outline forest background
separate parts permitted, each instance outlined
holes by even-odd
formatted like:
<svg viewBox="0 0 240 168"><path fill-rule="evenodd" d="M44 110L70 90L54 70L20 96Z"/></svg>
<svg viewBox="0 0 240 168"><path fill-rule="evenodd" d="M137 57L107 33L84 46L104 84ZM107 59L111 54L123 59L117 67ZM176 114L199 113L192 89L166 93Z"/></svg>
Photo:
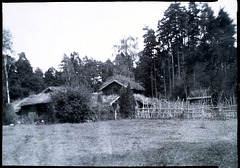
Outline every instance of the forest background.
<svg viewBox="0 0 240 168"><path fill-rule="evenodd" d="M113 75L121 75L133 78L144 86L146 96L155 97L171 100L179 98L184 99L189 96L190 91L205 89L211 93L216 92L220 95L219 99L223 99L233 97L237 98L237 49L234 45L236 41L234 37L236 33L236 25L234 25L232 20L224 9L220 9L216 17L213 11L206 3L200 4L192 2L186 7L181 5L181 3L172 3L164 13L164 17L158 21L156 33L151 27L144 27L145 32L144 36L144 49L138 53L136 49L138 44L138 39L131 36L121 39L119 44L113 46L117 50L114 61L108 60L104 62L93 59L86 56L80 57L78 51L73 51L70 55L64 54L62 60L59 64L60 70L51 67L44 73L40 68L33 69L24 52L18 54L18 60L11 56L13 49L12 36L10 30L3 29L3 53L2 62L4 66L2 70L3 76L3 105L30 95L39 93L49 86L64 86L77 87L83 85L87 86L92 92L98 91L100 85Z"/></svg>

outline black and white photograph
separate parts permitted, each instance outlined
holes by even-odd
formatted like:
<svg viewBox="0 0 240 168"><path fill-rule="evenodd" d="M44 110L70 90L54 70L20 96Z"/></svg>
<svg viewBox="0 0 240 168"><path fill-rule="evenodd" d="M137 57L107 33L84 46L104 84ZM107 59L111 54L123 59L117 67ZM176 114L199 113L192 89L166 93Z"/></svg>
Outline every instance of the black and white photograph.
<svg viewBox="0 0 240 168"><path fill-rule="evenodd" d="M240 85L238 80L237 41L237 15L238 9L237 0L218 0L206 2L180 1L131 1L87 2L2 2L2 166L62 166L72 167L93 166L120 167L124 166L133 167L143 167L147 166L168 167L200 166L226 168L238 168L238 162L238 120L237 116Z"/></svg>

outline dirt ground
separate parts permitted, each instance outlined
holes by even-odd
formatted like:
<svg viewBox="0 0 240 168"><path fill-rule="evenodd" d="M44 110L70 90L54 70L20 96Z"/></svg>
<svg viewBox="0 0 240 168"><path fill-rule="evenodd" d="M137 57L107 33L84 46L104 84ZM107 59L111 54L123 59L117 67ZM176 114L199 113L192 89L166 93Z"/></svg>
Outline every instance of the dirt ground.
<svg viewBox="0 0 240 168"><path fill-rule="evenodd" d="M2 126L3 133L2 142L2 165L21 165L76 166L218 166L221 168L234 168L238 167L237 141L237 119L229 119L225 121L215 120L216 121L206 120L173 120L139 119L128 120L106 121L76 124L28 125Z"/></svg>

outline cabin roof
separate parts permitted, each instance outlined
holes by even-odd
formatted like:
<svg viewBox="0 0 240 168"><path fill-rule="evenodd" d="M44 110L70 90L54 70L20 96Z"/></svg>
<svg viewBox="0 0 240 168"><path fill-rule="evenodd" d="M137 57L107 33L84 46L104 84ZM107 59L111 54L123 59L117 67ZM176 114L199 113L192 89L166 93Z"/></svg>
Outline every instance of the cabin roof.
<svg viewBox="0 0 240 168"><path fill-rule="evenodd" d="M59 92L57 91L62 91L66 89L65 87L55 87L51 86L47 88L40 93L38 94L33 94L20 100L17 100L11 103L13 105L15 113L16 112L18 112L21 108L23 106L33 105L40 104L49 103L51 100L51 94L54 93Z"/></svg>
<svg viewBox="0 0 240 168"><path fill-rule="evenodd" d="M41 92L43 93L56 92L66 90L66 87L58 86L59 87L54 86L50 86L48 87L44 90Z"/></svg>
<svg viewBox="0 0 240 168"><path fill-rule="evenodd" d="M51 99L50 93L38 93L40 94L32 95L31 95L24 100L20 105L23 106L32 105L39 104L48 103L52 100Z"/></svg>
<svg viewBox="0 0 240 168"><path fill-rule="evenodd" d="M108 79L107 80L107 81L102 84L99 90L102 90L107 87L111 84L115 82L116 83L117 83L122 86L127 87L129 83L131 88L131 89L140 90L142 90L143 92L144 89L139 83L135 81L131 78L128 78L120 75L116 75L116 76L111 77Z"/></svg>
<svg viewBox="0 0 240 168"><path fill-rule="evenodd" d="M38 104L49 103L51 100L51 94L56 93L60 91L66 91L66 87L58 86L60 87L51 86L49 87L48 87L40 93L38 94L30 95L29 97L25 98L25 99L21 104L21 106L33 105Z"/></svg>

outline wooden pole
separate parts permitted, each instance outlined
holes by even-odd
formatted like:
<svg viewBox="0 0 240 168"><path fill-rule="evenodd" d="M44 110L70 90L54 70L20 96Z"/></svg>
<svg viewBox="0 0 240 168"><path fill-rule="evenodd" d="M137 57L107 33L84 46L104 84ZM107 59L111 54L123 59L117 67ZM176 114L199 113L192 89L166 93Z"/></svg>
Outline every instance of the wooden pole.
<svg viewBox="0 0 240 168"><path fill-rule="evenodd" d="M170 102L168 102L168 110L169 108L168 112L170 116L171 113L170 106Z"/></svg>
<svg viewBox="0 0 240 168"><path fill-rule="evenodd" d="M115 109L114 111L114 115L115 121L117 118L117 113Z"/></svg>

